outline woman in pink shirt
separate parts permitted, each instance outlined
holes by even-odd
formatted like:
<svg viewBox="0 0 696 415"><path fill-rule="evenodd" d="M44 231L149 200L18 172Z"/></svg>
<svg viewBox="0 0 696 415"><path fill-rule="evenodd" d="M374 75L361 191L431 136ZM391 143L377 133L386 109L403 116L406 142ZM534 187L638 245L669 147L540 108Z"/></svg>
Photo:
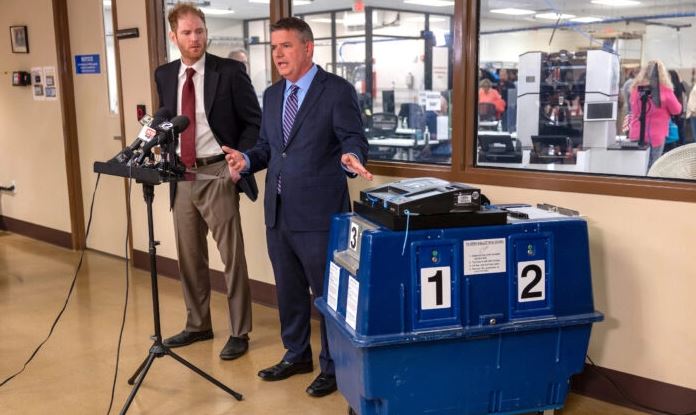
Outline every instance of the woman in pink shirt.
<svg viewBox="0 0 696 415"><path fill-rule="evenodd" d="M645 65L638 74L631 85L630 104L632 113L629 130L629 138L633 141L638 141L640 134L640 121L641 101L639 87L649 87L651 79L656 71L659 80L660 100L659 106L654 103L651 96L647 101L646 106L645 129L645 143L649 145L651 149L650 153L649 166L662 155L665 139L668 134L669 122L672 115L681 113L682 107L673 92L673 86L669 75L662 62L658 60L652 60Z"/></svg>

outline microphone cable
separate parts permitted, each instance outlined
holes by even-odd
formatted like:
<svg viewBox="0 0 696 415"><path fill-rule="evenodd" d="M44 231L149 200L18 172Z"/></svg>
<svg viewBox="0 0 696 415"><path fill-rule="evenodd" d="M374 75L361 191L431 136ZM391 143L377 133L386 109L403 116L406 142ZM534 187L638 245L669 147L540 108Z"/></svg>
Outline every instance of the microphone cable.
<svg viewBox="0 0 696 415"><path fill-rule="evenodd" d="M0 387L2 387L25 370L27 366L33 359L46 342L48 341L61 317L66 309L76 283L77 277L81 268L87 244L86 243L90 231L92 220L95 198L101 174L98 174L93 191L89 213L89 217L86 230L84 247L81 252L78 264L74 273L73 278L64 303L60 311L54 321L50 329L48 334L42 342L36 348L24 364L21 369L7 378L0 382Z"/></svg>
<svg viewBox="0 0 696 415"><path fill-rule="evenodd" d="M111 411L114 401L116 384L119 370L120 352L121 352L122 340L126 319L129 295L129 286L130 282L129 271L130 260L129 255L129 242L131 217L130 212L131 201L132 179L129 178L127 182L126 197L126 214L127 218L126 225L126 235L124 247L125 255L125 298L122 315L122 319L118 339L117 350L116 354L114 374L109 404L106 414L109 415Z"/></svg>

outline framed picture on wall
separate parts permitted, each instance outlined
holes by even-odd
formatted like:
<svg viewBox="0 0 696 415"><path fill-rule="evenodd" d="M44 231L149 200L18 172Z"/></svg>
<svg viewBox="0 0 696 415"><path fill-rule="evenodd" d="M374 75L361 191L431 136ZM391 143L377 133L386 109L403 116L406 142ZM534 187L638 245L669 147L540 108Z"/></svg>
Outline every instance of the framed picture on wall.
<svg viewBox="0 0 696 415"><path fill-rule="evenodd" d="M13 53L29 53L28 34L27 30L27 26L10 26L10 30L12 50Z"/></svg>

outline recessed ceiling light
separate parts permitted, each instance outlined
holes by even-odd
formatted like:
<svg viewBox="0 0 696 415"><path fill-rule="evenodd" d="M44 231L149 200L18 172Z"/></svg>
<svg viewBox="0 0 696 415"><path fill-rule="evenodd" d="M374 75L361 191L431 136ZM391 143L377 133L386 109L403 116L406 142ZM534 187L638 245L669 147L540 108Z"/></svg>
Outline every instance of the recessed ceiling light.
<svg viewBox="0 0 696 415"><path fill-rule="evenodd" d="M551 12L547 12L549 13L543 13L537 14L536 13L535 18L552 20L564 19L568 19L576 17L575 15L569 14L562 14Z"/></svg>
<svg viewBox="0 0 696 415"><path fill-rule="evenodd" d="M587 16L588 17L579 17L571 19L569 19L573 22L584 23L589 23L600 22L604 20L603 18Z"/></svg>
<svg viewBox="0 0 696 415"><path fill-rule="evenodd" d="M454 5L454 1L446 0L404 0L404 3L409 4L437 7L445 7Z"/></svg>
<svg viewBox="0 0 696 415"><path fill-rule="evenodd" d="M309 21L317 23L331 23L331 19L329 18L310 18ZM340 22L342 22L342 20L338 19L337 18L337 23Z"/></svg>
<svg viewBox="0 0 696 415"><path fill-rule="evenodd" d="M206 15L216 16L232 14L236 12L234 10L230 10L216 9L203 7L199 9Z"/></svg>
<svg viewBox="0 0 696 415"><path fill-rule="evenodd" d="M270 4L270 0L248 0L250 4L251 3L266 4Z"/></svg>
<svg viewBox="0 0 696 415"><path fill-rule="evenodd" d="M294 5L292 6L302 6L311 4L313 2L310 0L294 0L292 4Z"/></svg>
<svg viewBox="0 0 696 415"><path fill-rule="evenodd" d="M632 0L592 0L591 3L596 4L618 7L625 6L634 6L640 4L640 1Z"/></svg>
<svg viewBox="0 0 696 415"><path fill-rule="evenodd" d="M502 9L493 9L489 11L492 13L511 15L526 15L533 14L536 12L532 10L523 9L509 8L504 8Z"/></svg>

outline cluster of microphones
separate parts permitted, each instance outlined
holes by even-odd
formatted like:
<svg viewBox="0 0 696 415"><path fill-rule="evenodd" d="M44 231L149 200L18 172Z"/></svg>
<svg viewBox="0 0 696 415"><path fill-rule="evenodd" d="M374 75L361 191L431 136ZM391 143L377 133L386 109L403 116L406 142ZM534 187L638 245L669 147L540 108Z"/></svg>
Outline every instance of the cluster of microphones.
<svg viewBox="0 0 696 415"><path fill-rule="evenodd" d="M142 127L139 132L137 138L129 145L107 162L137 167L158 167L155 163L155 158L151 150L157 146L164 147L175 142L177 135L186 129L189 125L189 121L188 117L181 115L173 117L170 111L165 108L160 108L153 117L146 115L140 120Z"/></svg>

